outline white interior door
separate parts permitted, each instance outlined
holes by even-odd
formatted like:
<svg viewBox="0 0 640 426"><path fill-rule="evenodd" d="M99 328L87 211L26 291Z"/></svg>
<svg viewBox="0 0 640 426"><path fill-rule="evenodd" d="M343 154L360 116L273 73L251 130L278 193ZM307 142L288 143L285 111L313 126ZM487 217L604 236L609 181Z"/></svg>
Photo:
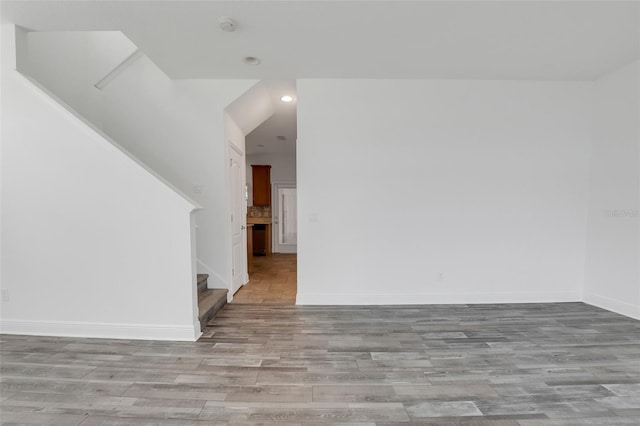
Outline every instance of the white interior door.
<svg viewBox="0 0 640 426"><path fill-rule="evenodd" d="M276 200L274 200L276 205L276 216L274 219L274 228L275 234L274 251L281 253L297 253L297 206L296 187L291 185L276 185Z"/></svg>
<svg viewBox="0 0 640 426"><path fill-rule="evenodd" d="M232 146L230 146L230 171L231 193L232 219L231 217L232 231L232 273L231 294L234 294L242 285L244 280L246 263L246 252L244 240L246 225L245 191L243 181L243 172L242 168L243 156Z"/></svg>

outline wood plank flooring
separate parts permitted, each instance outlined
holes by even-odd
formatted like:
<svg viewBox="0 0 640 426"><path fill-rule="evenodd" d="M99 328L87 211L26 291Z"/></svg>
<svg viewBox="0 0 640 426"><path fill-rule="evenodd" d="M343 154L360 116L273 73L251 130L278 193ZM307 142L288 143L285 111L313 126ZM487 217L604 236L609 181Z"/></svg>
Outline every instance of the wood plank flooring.
<svg viewBox="0 0 640 426"><path fill-rule="evenodd" d="M297 254L287 254L275 253L270 256L255 256L253 259L253 271L250 275L249 282L240 289L234 296L232 303L251 304L290 305L295 305L297 288Z"/></svg>
<svg viewBox="0 0 640 426"><path fill-rule="evenodd" d="M604 425L640 425L640 322L580 303L558 304L457 305L376 307L319 307L227 305L205 330L205 337L194 343L14 336L1 335L0 417L2 424L93 425L189 425L264 424L291 425L310 424L377 425Z"/></svg>

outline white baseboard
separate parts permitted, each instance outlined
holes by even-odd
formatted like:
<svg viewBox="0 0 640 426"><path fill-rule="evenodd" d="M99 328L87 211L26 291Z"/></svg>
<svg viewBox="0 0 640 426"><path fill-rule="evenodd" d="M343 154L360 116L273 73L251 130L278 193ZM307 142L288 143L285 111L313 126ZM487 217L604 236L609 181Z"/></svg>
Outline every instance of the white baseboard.
<svg viewBox="0 0 640 426"><path fill-rule="evenodd" d="M596 294L585 292L583 296L583 301L588 304L610 311L635 319L640 320L640 306L632 304Z"/></svg>
<svg viewBox="0 0 640 426"><path fill-rule="evenodd" d="M283 245L284 246L279 247L278 251L276 252L274 247L273 253L292 254L298 253L297 252L297 246L292 247L288 247Z"/></svg>
<svg viewBox="0 0 640 426"><path fill-rule="evenodd" d="M375 294L347 294L325 293L297 293L296 305L411 305L434 304L486 304L509 303L541 303L564 302L580 302L580 292L575 292L558 292L540 293L536 292L526 293L466 293L462 294L452 293L417 294L397 294L393 293Z"/></svg>
<svg viewBox="0 0 640 426"><path fill-rule="evenodd" d="M32 321L3 319L0 323L0 333L7 334L71 337L96 338L125 339L170 341L196 341L201 335L199 324L190 326L184 326L132 324L81 323L71 322Z"/></svg>

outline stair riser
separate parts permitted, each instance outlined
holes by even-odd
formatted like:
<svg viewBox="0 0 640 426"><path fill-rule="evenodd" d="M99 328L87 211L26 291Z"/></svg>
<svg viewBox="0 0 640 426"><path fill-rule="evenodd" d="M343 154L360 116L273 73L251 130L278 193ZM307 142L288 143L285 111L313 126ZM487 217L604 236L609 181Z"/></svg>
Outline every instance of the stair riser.
<svg viewBox="0 0 640 426"><path fill-rule="evenodd" d="M198 294L200 297L201 293L202 293L208 289L207 281L209 276L208 274L198 274L197 277L197 286Z"/></svg>
<svg viewBox="0 0 640 426"><path fill-rule="evenodd" d="M199 276L198 291L198 298L199 320L202 331L206 327L210 320L215 317L218 312L226 305L228 291L221 289L206 289L206 276L202 275Z"/></svg>
<svg viewBox="0 0 640 426"><path fill-rule="evenodd" d="M201 331L204 330L207 325L217 314L226 304L226 300L222 300L211 307L208 311L201 315L199 319L201 327Z"/></svg>
<svg viewBox="0 0 640 426"><path fill-rule="evenodd" d="M207 289L207 280L203 280L197 284L198 292L199 294L205 292Z"/></svg>

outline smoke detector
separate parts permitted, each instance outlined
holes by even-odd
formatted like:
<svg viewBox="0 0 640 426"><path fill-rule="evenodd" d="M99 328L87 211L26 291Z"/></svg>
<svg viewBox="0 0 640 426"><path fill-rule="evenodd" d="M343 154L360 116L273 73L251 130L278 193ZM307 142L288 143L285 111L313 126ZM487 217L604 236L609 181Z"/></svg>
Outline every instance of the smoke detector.
<svg viewBox="0 0 640 426"><path fill-rule="evenodd" d="M234 32L237 28L237 23L232 18L225 16L218 18L218 22L220 29L226 32Z"/></svg>

